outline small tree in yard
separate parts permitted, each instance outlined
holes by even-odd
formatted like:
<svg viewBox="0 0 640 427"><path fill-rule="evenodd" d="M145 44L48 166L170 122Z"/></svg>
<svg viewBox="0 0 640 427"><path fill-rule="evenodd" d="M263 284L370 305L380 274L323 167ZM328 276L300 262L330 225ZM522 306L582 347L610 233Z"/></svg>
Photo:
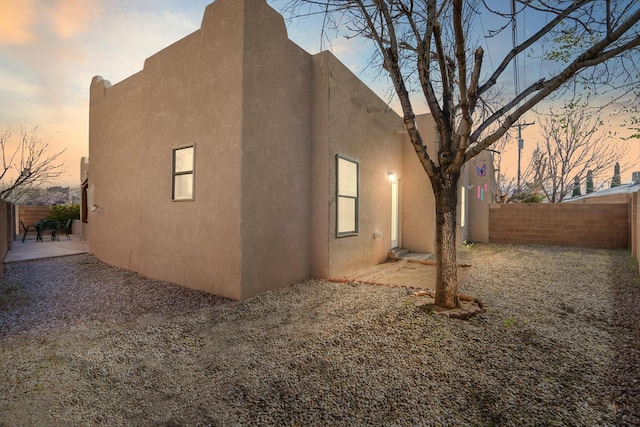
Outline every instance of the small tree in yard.
<svg viewBox="0 0 640 427"><path fill-rule="evenodd" d="M506 2L480 2L465 0L292 0L291 11L298 16L319 12L324 14L325 21L350 32L352 36L371 40L381 60L380 65L390 78L401 105L403 120L417 156L430 181L435 198L436 224L436 305L446 308L459 307L456 253L456 213L458 182L464 165L501 138L526 113L577 76L587 77L587 72L593 70L593 83L607 82L615 84L620 68L599 66L608 62L618 61L627 67L635 67L631 54L637 54L640 43L640 2L580 0L532 0L516 0L518 7L515 13L494 9ZM545 14L549 19L521 43L510 50L502 60L493 62L497 66L492 70L484 70L485 51L469 37L473 18L480 11L494 14L507 27L515 15L530 11ZM555 60L556 70L525 88L518 95L499 103L495 93L498 82L513 61L527 54L531 49L541 48L543 41L548 54L543 60ZM414 81L434 120L439 149L430 153L416 124L413 103L410 93Z"/></svg>
<svg viewBox="0 0 640 427"><path fill-rule="evenodd" d="M510 202L513 203L543 203L545 199L544 195L538 186L534 184L525 182L521 187L519 191L515 193Z"/></svg>
<svg viewBox="0 0 640 427"><path fill-rule="evenodd" d="M74 220L80 220L80 205L76 203L71 204L64 204L56 205L52 206L49 214L47 218L55 221L59 223L66 223L69 219Z"/></svg>

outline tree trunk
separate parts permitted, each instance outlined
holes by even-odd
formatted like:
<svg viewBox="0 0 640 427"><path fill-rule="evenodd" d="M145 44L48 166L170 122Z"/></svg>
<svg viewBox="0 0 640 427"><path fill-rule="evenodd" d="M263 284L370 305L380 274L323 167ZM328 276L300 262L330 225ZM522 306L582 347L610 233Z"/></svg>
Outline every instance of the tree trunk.
<svg viewBox="0 0 640 427"><path fill-rule="evenodd" d="M436 216L436 289L435 305L446 308L456 308L460 306L458 291L456 245L456 233L457 223L456 219L457 207L457 186L459 175L446 180L441 188L435 190Z"/></svg>

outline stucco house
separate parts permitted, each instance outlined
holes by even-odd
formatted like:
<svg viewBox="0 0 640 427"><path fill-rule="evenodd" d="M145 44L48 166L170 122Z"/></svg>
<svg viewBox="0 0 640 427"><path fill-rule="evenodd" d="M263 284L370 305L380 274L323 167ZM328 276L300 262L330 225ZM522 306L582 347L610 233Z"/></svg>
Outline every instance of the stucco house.
<svg viewBox="0 0 640 427"><path fill-rule="evenodd" d="M86 194L86 230L91 251L99 260L152 277L239 300L310 277L332 278L385 261L390 249L401 246L415 252L434 253L434 203L430 184L410 144L401 118L328 51L311 55L289 40L283 18L263 0L218 0L206 8L200 29L145 60L143 70L114 85L98 76L91 81L90 94L89 164L83 163ZM487 153L468 165L460 184L460 240L488 241L488 207L494 187L491 153ZM432 120L426 115L419 118L420 128L433 151L435 144Z"/></svg>

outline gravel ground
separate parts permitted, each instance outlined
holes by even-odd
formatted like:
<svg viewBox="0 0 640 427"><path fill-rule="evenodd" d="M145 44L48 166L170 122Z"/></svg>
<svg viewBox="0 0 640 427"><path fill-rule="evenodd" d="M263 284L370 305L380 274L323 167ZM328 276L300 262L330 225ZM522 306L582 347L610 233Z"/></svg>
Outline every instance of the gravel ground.
<svg viewBox="0 0 640 427"><path fill-rule="evenodd" d="M637 268L629 252L534 246L477 245L463 249L460 257L474 265L461 291L482 298L488 311L465 322L427 313L415 307L414 289L308 280L240 303L148 279L103 264L89 255L9 264L0 285L0 425L280 425L577 426L640 425L640 285Z"/></svg>

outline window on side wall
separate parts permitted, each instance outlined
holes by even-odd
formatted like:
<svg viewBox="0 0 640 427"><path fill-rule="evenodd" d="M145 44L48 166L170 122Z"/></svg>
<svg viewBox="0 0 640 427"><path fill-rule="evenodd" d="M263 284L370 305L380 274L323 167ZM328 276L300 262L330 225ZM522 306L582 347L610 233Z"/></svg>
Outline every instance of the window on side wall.
<svg viewBox="0 0 640 427"><path fill-rule="evenodd" d="M194 200L194 164L195 146L191 145L173 149L172 170L172 200L179 201Z"/></svg>
<svg viewBox="0 0 640 427"><path fill-rule="evenodd" d="M356 235L358 232L358 215L359 193L359 163L339 155L336 155L336 177L337 181L336 185L337 197L337 237Z"/></svg>

